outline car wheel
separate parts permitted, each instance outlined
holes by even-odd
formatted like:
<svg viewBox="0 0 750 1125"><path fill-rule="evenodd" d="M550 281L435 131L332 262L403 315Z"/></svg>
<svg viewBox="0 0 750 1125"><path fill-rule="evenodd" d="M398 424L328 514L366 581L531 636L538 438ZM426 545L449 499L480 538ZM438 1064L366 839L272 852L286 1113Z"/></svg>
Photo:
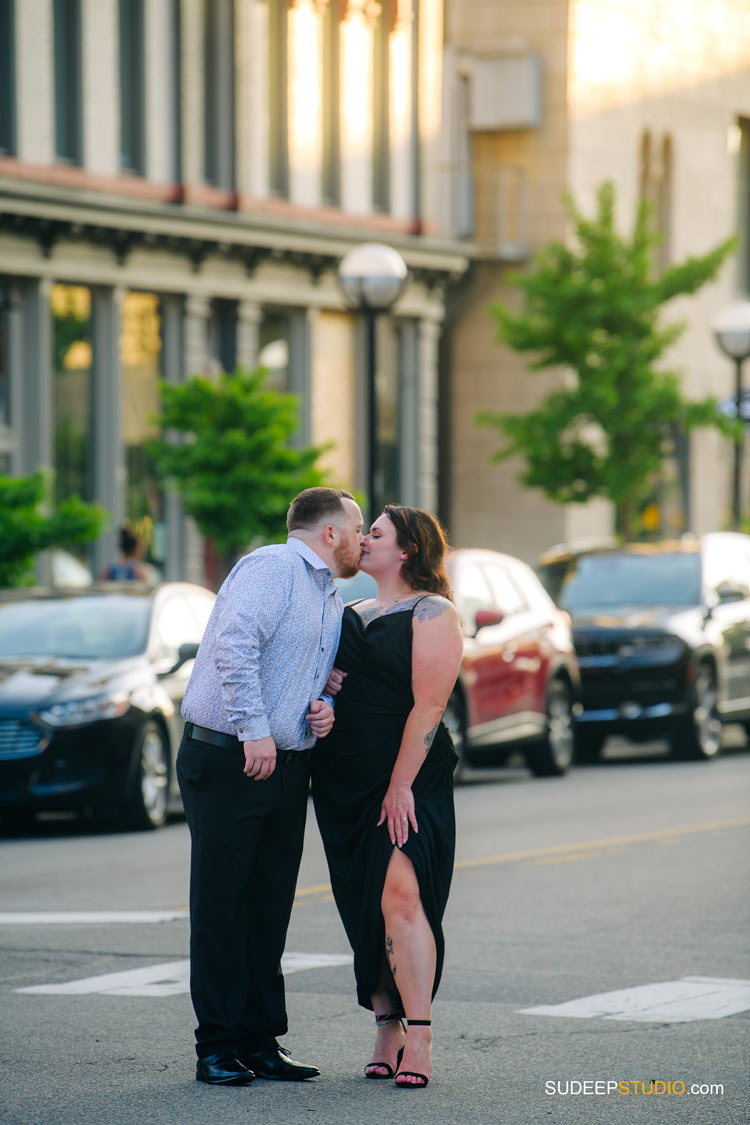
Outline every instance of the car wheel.
<svg viewBox="0 0 750 1125"><path fill-rule="evenodd" d="M710 759L716 757L720 751L721 721L718 715L716 673L712 666L703 662L698 667L692 693L692 710L688 718L676 727L670 739L673 756L679 759Z"/></svg>
<svg viewBox="0 0 750 1125"><path fill-rule="evenodd" d="M127 810L127 819L131 826L140 829L153 829L161 827L166 822L167 810L169 770L169 752L166 736L156 722L147 721L141 731L136 750L137 761L132 791Z"/></svg>
<svg viewBox="0 0 750 1125"><path fill-rule="evenodd" d="M603 735L598 732L577 728L575 732L575 759L577 763L590 764L599 761L605 740Z"/></svg>
<svg viewBox="0 0 750 1125"><path fill-rule="evenodd" d="M527 749L526 754L527 765L535 776L560 776L566 773L573 760L574 739L573 728L573 703L570 688L561 680L555 680L549 686L546 711L546 731L543 740Z"/></svg>
<svg viewBox="0 0 750 1125"><path fill-rule="evenodd" d="M465 707L460 697L456 694L451 694L443 716L443 721L451 736L455 752L458 758L454 771L454 780L459 781L465 778L467 771L467 764L465 751L466 737L466 728Z"/></svg>

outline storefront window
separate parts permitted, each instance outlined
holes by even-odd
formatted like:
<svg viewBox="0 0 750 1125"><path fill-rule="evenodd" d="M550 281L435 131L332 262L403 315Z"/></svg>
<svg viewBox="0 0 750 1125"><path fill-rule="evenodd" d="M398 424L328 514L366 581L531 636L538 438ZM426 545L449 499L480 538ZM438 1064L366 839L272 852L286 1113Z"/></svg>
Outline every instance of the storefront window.
<svg viewBox="0 0 750 1125"><path fill-rule="evenodd" d="M283 392L290 391L290 365L291 331L290 317L286 314L266 311L261 323L259 337L260 348L257 365L267 368L268 372L267 388Z"/></svg>
<svg viewBox="0 0 750 1125"><path fill-rule="evenodd" d="M56 284L51 288L52 336L54 460L56 497L59 501L76 494L90 501L93 491L92 459L93 455L92 426L93 410L91 291L86 287Z"/></svg>
<svg viewBox="0 0 750 1125"><path fill-rule="evenodd" d="M159 380L162 376L162 320L159 296L142 292L128 292L123 299L120 345L123 393L123 434L126 469L126 520L143 544L149 562L160 568L164 563L166 538L164 496L163 489L153 461L146 448L146 443L159 434L156 418L160 412Z"/></svg>

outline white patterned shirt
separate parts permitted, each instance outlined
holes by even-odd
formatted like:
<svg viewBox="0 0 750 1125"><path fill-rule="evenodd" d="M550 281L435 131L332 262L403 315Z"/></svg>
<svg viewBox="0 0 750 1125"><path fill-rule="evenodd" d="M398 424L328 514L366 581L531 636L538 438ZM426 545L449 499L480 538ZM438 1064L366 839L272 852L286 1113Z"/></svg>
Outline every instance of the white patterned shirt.
<svg viewBox="0 0 750 1125"><path fill-rule="evenodd" d="M343 606L327 564L301 540L291 536L286 543L262 547L239 560L221 587L198 652L182 705L182 714L188 722L236 736L240 741L255 740L271 735L278 749L304 749L314 745L315 737L305 719L310 702L321 697L333 665L339 639Z"/></svg>

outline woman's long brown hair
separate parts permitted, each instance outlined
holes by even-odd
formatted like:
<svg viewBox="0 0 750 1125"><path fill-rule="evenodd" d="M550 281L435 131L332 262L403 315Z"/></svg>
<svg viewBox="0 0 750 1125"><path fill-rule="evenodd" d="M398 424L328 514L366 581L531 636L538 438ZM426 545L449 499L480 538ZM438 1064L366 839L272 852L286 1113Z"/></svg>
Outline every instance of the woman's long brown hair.
<svg viewBox="0 0 750 1125"><path fill-rule="evenodd" d="M452 599L451 587L444 565L444 558L447 547L446 535L438 520L426 510L395 504L387 504L384 511L394 525L397 545L408 555L401 568L402 576L412 589L418 590L422 589Z"/></svg>

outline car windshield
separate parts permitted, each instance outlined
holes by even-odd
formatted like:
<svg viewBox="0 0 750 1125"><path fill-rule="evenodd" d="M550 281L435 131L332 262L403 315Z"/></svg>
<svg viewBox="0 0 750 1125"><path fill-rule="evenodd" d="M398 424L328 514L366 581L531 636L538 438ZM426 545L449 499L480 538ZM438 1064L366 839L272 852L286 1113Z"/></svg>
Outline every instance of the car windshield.
<svg viewBox="0 0 750 1125"><path fill-rule="evenodd" d="M576 561L563 582L560 603L565 610L579 612L585 608L608 608L626 605L668 606L693 605L700 603L701 580L700 557L698 553L689 554L675 552L655 554L607 553L580 556Z"/></svg>
<svg viewBox="0 0 750 1125"><path fill-rule="evenodd" d="M31 600L0 605L0 658L53 657L79 659L116 659L134 655L146 649L151 603L148 597L109 595L105 597L84 597Z"/></svg>

